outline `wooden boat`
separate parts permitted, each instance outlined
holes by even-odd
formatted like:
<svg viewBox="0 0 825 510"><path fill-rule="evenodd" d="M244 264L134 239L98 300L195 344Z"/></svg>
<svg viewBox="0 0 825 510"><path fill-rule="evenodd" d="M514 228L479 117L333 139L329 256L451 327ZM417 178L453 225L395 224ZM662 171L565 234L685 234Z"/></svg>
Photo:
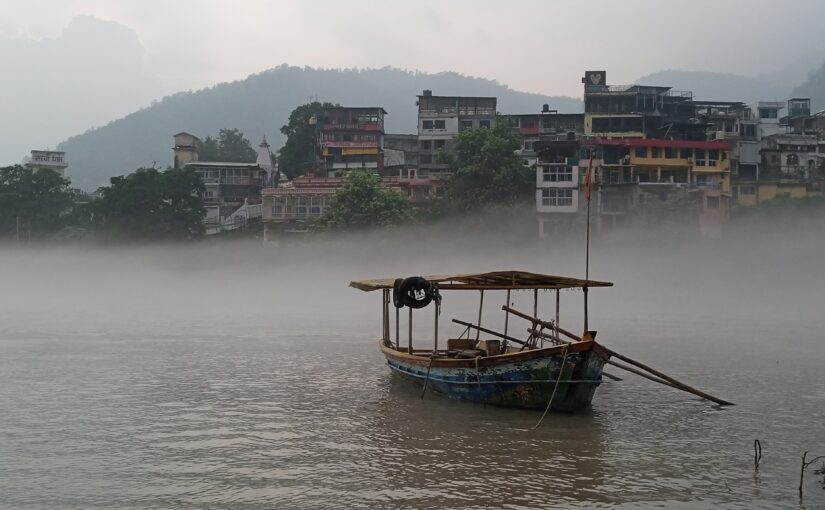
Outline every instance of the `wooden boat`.
<svg viewBox="0 0 825 510"><path fill-rule="evenodd" d="M589 408L596 389L602 382L603 368L611 353L595 341L595 332L589 331L579 337L559 327L560 291L564 289L582 289L586 294L588 287L611 287L613 283L516 271L501 271L485 273L355 281L349 285L364 291L382 291L383 331L379 344L390 369L401 376L448 397L493 405L564 411L581 411ZM446 339L446 348L439 348L438 326L442 300L441 291L479 291L479 315L476 323L452 319L466 328L459 337ZM432 349L413 348L412 316L414 308L421 308L429 304L434 304L434 335ZM506 292L506 304L501 308L505 315L504 333L494 331L482 326L484 297L491 291ZM537 317L539 290L555 290L556 318L545 322ZM533 293L534 311L532 316L509 307L510 298L513 291L527 291ZM526 320L529 324L526 337L518 338L508 331L511 316ZM401 346L399 311L404 305L409 308L407 346ZM395 306L395 339L391 338L391 306Z"/></svg>

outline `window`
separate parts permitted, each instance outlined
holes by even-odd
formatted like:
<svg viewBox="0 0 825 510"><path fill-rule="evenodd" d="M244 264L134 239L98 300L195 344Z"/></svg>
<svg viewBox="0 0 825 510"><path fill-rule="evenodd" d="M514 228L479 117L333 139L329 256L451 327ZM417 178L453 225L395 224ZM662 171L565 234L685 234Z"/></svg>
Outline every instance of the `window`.
<svg viewBox="0 0 825 510"><path fill-rule="evenodd" d="M524 150L528 151L532 151L534 147L534 141L524 141L523 148Z"/></svg>
<svg viewBox="0 0 825 510"><path fill-rule="evenodd" d="M430 150L432 146L432 144L431 140L421 140L420 143L420 148L423 150Z"/></svg>
<svg viewBox="0 0 825 510"><path fill-rule="evenodd" d="M718 149L712 149L708 151L708 159L713 160L719 160L719 158L720 154Z"/></svg>
<svg viewBox="0 0 825 510"><path fill-rule="evenodd" d="M720 207L720 197L716 196L708 196L707 198L706 196L707 202L707 208L710 209L719 209Z"/></svg>
<svg viewBox="0 0 825 510"><path fill-rule="evenodd" d="M491 124L489 120L480 120L479 123L479 127L482 128L490 128Z"/></svg>
<svg viewBox="0 0 825 510"><path fill-rule="evenodd" d="M664 153L665 151L665 158L668 159L675 159L678 157L677 152L679 152L675 149L671 147L666 147Z"/></svg>
<svg viewBox="0 0 825 510"><path fill-rule="evenodd" d="M445 120L438 120L434 121L434 128L437 129L445 129L446 127L446 125Z"/></svg>
<svg viewBox="0 0 825 510"><path fill-rule="evenodd" d="M432 130L433 128L433 121L431 120L426 120L422 121L422 129L425 130Z"/></svg>
<svg viewBox="0 0 825 510"><path fill-rule="evenodd" d="M653 147L651 152L652 152L651 158L661 158L661 148L657 147Z"/></svg>
<svg viewBox="0 0 825 510"><path fill-rule="evenodd" d="M778 116L778 110L773 108L759 108L759 114L760 118L765 119L776 119Z"/></svg>
<svg viewBox="0 0 825 510"><path fill-rule="evenodd" d="M683 159L687 159L691 157L692 156L691 151L692 153L691 149L685 148L681 149L680 150L680 157Z"/></svg>
<svg viewBox="0 0 825 510"><path fill-rule="evenodd" d="M573 166L550 165L548 166L543 166L542 173L543 182L572 182Z"/></svg>
<svg viewBox="0 0 825 510"><path fill-rule="evenodd" d="M705 186L709 184L709 180L707 175L697 175L696 178L696 184L699 186Z"/></svg>
<svg viewBox="0 0 825 510"><path fill-rule="evenodd" d="M433 158L431 154L421 154L420 157L420 163L423 164L432 164L433 160Z"/></svg>
<svg viewBox="0 0 825 510"><path fill-rule="evenodd" d="M787 166L797 166L799 163L799 159L797 155L795 154L789 154L786 158L786 162Z"/></svg>
<svg viewBox="0 0 825 510"><path fill-rule="evenodd" d="M740 195L754 195L756 194L756 190L755 186L740 186L739 191Z"/></svg>
<svg viewBox="0 0 825 510"><path fill-rule="evenodd" d="M444 148L445 144L445 140L435 140L434 143L434 148L436 149L440 149Z"/></svg>
<svg viewBox="0 0 825 510"><path fill-rule="evenodd" d="M462 120L460 123L460 129L462 130L466 129L470 129L473 127L472 122L471 120Z"/></svg>
<svg viewBox="0 0 825 510"><path fill-rule="evenodd" d="M551 207L571 206L572 204L573 189L569 188L550 188L542 190L542 206Z"/></svg>
<svg viewBox="0 0 825 510"><path fill-rule="evenodd" d="M636 147L634 153L635 151L635 156L639 158L646 158L647 156L647 147Z"/></svg>

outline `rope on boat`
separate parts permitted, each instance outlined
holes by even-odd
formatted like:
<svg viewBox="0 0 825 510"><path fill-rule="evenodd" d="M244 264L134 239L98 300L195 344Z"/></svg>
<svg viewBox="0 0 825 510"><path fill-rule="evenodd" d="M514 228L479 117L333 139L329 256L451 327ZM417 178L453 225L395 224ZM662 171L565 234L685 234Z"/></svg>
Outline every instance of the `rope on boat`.
<svg viewBox="0 0 825 510"><path fill-rule="evenodd" d="M434 357L434 353L430 358L429 364L428 364L426 376L423 389L420 398L423 400L427 387L430 376L430 371Z"/></svg>
<svg viewBox="0 0 825 510"><path fill-rule="evenodd" d="M559 370L559 374L557 379L552 393L546 408L540 419L537 423L531 430L536 430L541 424L550 409L559 385L565 366L569 348L569 344L565 344L563 358Z"/></svg>

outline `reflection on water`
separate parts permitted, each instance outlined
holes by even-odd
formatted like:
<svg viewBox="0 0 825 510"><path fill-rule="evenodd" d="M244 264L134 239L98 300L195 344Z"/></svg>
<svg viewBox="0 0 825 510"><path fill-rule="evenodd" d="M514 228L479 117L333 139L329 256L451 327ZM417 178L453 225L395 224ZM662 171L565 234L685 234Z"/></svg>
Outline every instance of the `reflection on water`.
<svg viewBox="0 0 825 510"><path fill-rule="evenodd" d="M0 505L9 508L124 507L299 508L396 506L462 508L608 507L727 508L797 508L795 496L798 459L803 449L820 446L825 404L817 363L805 354L814 343L800 335L790 335L788 349L776 352L766 340L769 359L745 348L736 325L715 325L701 340L672 333L657 338L660 347L645 354L649 362L676 368L682 377L740 403L722 410L684 394L629 376L622 382L606 383L597 391L593 412L577 415L551 414L538 431L529 431L541 414L455 402L430 394L421 401L419 389L389 373L373 341L355 336L274 336L251 333L262 325L252 324L245 339L236 336L150 338L151 324L144 327L145 338L127 335L104 338L5 338L1 343L0 450ZM759 477L754 479L750 444L759 436L766 450ZM657 329L642 330L616 321L614 330L635 329L637 342L652 341ZM806 488L811 509L825 503L812 475Z"/></svg>
<svg viewBox="0 0 825 510"><path fill-rule="evenodd" d="M716 246L662 253L662 247L622 254L595 249L595 276L609 275L617 287L592 294L591 321L603 343L738 405L723 410L693 396L611 369L625 381L604 383L597 391L591 412L579 415L549 414L537 431L529 431L541 414L445 400L392 376L378 350L380 296L346 289L348 278L409 274L412 263L388 248L370 258L349 255L346 268L325 251L309 262L285 261L281 251L140 250L93 253L0 252L0 282L13 292L0 292L0 507L11 509L72 508L553 508L801 508L796 493L802 451L824 454L825 399L822 300L821 242L809 235L796 243L774 243L755 250ZM547 271L549 256L511 250L493 261L462 249L453 260L422 256L414 266L423 273L510 267ZM804 508L825 508L825 492L811 469L806 479ZM475 318L477 296L445 302L445 317ZM562 326L573 330L580 319L580 302L564 295ZM555 256L554 265L574 264L552 270L577 275L580 259ZM765 450L758 475L753 472L752 442L759 437ZM503 300L491 295L489 312L500 307ZM515 305L530 310L530 295ZM528 326L511 322L511 332ZM540 307L553 301L544 295Z"/></svg>

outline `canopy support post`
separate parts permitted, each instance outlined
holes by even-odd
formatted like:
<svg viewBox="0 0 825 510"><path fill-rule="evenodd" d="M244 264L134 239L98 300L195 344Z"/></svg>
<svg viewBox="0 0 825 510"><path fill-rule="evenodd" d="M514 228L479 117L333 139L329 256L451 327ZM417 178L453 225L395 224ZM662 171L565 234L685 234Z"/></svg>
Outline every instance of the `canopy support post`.
<svg viewBox="0 0 825 510"><path fill-rule="evenodd" d="M438 332L439 320L438 322L439 316L439 306L436 301L434 308L434 339L433 356L435 356L438 350Z"/></svg>
<svg viewBox="0 0 825 510"><path fill-rule="evenodd" d="M396 306L395 323L396 329L395 334L396 332L396 350L400 351L400 309Z"/></svg>
<svg viewBox="0 0 825 510"><path fill-rule="evenodd" d="M538 289L534 289L534 302L533 315L534 317L538 317ZM534 339L533 337L533 345L535 346L537 342L535 337ZM541 345L543 348L543 338L541 338Z"/></svg>
<svg viewBox="0 0 825 510"><path fill-rule="evenodd" d="M560 289L556 289L556 306L555 315L556 337L559 338L559 331L558 331L560 311Z"/></svg>
<svg viewBox="0 0 825 510"><path fill-rule="evenodd" d="M408 353L411 354L413 353L412 340L412 318L413 312L412 308L409 308L408 331Z"/></svg>
<svg viewBox="0 0 825 510"><path fill-rule="evenodd" d="M508 331L509 317L509 311L505 312L505 317L504 334L507 335ZM510 305L511 289L508 289L506 295L506 304L509 308Z"/></svg>
<svg viewBox="0 0 825 510"><path fill-rule="evenodd" d="M481 324L483 306L484 294L484 289L480 289L480 298L479 309L477 329L476 330L477 332L475 342L476 340L476 344L479 342L481 329L480 330Z"/></svg>

